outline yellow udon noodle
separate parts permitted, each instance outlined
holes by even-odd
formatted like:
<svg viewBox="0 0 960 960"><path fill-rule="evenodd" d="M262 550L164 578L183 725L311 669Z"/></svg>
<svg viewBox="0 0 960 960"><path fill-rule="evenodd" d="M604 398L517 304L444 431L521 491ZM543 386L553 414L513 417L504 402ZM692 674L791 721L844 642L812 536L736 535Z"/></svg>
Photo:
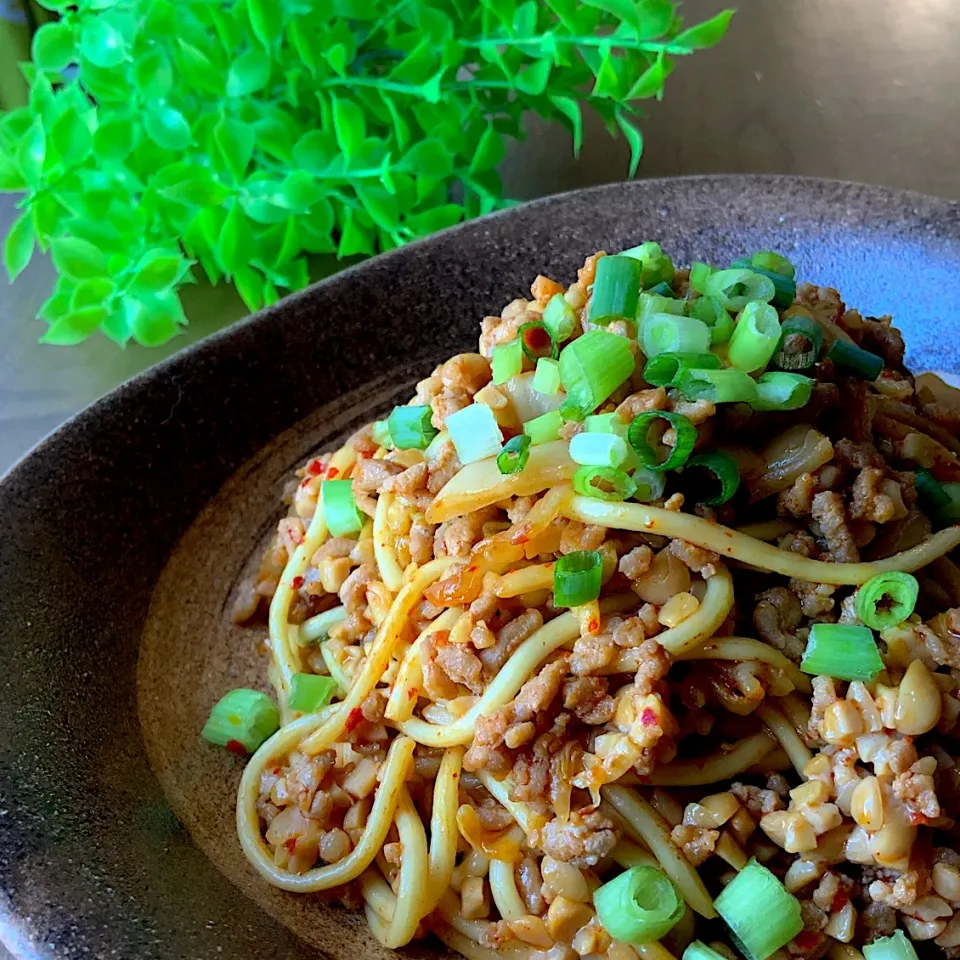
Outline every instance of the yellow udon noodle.
<svg viewBox="0 0 960 960"><path fill-rule="evenodd" d="M464 751L461 746L445 750L434 786L430 836L429 863L430 892L424 905L424 916L432 912L443 894L449 887L455 866L459 837L456 816L459 803L459 782Z"/></svg>
<svg viewBox="0 0 960 960"><path fill-rule="evenodd" d="M395 817L402 852L395 908L383 940L384 945L395 949L408 943L414 936L420 920L425 914L426 901L430 885L423 882L429 871L428 849L426 836L422 820L411 799L408 790L404 787L400 792Z"/></svg>
<svg viewBox="0 0 960 960"><path fill-rule="evenodd" d="M238 792L237 827L242 848L254 867L270 882L285 890L304 893L330 889L355 879L371 864L383 845L394 817L398 802L411 768L415 742L401 735L392 742L381 771L381 781L360 840L348 856L338 862L309 870L301 874L294 874L275 866L272 853L262 838L256 806L261 776L265 768L294 749L308 731L330 722L330 714L325 712L306 717L283 728L263 745L253 756L245 769ZM424 876L428 868L425 857L420 869Z"/></svg>
<svg viewBox="0 0 960 960"><path fill-rule="evenodd" d="M513 863L497 860L491 860L489 870L489 879L493 900L502 918L508 921L517 919L529 913L517 889Z"/></svg>
<svg viewBox="0 0 960 960"><path fill-rule="evenodd" d="M756 714L777 738L790 759L795 769L802 777L804 768L812 758L811 752L803 742L794 727L778 709L765 704L757 708Z"/></svg>
<svg viewBox="0 0 960 960"><path fill-rule="evenodd" d="M403 585L403 571L399 564L393 541L393 535L389 528L388 513L395 500L392 493L381 493L378 499L374 517L373 529L374 555L381 580L392 593L397 594Z"/></svg>
<svg viewBox="0 0 960 960"><path fill-rule="evenodd" d="M810 679L785 655L768 644L756 639L744 637L711 637L700 645L683 651L676 655L678 660L715 659L738 661L756 660L766 663L783 672L795 688L809 694L812 689Z"/></svg>
<svg viewBox="0 0 960 960"><path fill-rule="evenodd" d="M696 516L638 503L613 503L575 495L564 504L562 513L570 519L610 528L655 534L679 539L764 570L811 582L835 585L861 585L877 574L890 571L913 572L960 545L960 525L945 528L917 546L888 558L867 563L836 563L810 559L799 554L783 550L734 530Z"/></svg>

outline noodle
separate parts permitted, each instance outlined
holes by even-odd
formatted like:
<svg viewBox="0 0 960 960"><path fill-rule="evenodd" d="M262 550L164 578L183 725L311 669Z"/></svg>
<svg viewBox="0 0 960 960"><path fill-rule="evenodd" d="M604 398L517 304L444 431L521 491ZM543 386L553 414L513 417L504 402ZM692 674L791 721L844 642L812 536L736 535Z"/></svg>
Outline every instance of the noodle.
<svg viewBox="0 0 960 960"><path fill-rule="evenodd" d="M425 913L423 899L424 891L423 878L429 869L427 842L423 824L406 788L400 791L395 817L403 853L400 869L395 908L383 941L385 946L395 948L405 945L413 938L420 919Z"/></svg>
<svg viewBox="0 0 960 960"><path fill-rule="evenodd" d="M696 516L636 503L611 503L575 495L565 506L564 511L569 518L585 523L679 538L697 546L769 571L815 583L842 585L860 585L879 573L890 571L913 572L960 545L960 526L948 527L931 536L927 541L894 556L868 563L837 563L815 560L777 548Z"/></svg>
<svg viewBox="0 0 960 960"><path fill-rule="evenodd" d="M489 873L491 890L494 901L503 919L508 920L518 919L528 913L517 889L513 863L496 860L491 860Z"/></svg>
<svg viewBox="0 0 960 960"><path fill-rule="evenodd" d="M756 711L758 716L777 738L790 759L797 772L802 775L804 769L812 758L812 754L802 741L794 728L780 712L774 708L765 705L760 707Z"/></svg>
<svg viewBox="0 0 960 960"><path fill-rule="evenodd" d="M795 664L779 651L767 644L751 638L741 637L714 638L695 648L689 648L676 655L679 660L709 659L741 660L755 660L764 662L782 671L790 680L794 687L806 693L810 693L811 687L809 678L803 674Z"/></svg>
<svg viewBox="0 0 960 960"><path fill-rule="evenodd" d="M374 518L373 535L375 554L377 565L384 583L391 592L395 594L399 592L403 583L403 572L398 562L396 550L391 542L391 535L388 528L387 517L395 498L389 493L384 493L377 499L377 506Z"/></svg>
<svg viewBox="0 0 960 960"><path fill-rule="evenodd" d="M455 865L459 835L457 825L457 811L459 803L459 778L462 766L463 749L455 747L446 751L440 765L434 788L430 835L429 862L430 894L425 898L423 916L431 913L450 884Z"/></svg>

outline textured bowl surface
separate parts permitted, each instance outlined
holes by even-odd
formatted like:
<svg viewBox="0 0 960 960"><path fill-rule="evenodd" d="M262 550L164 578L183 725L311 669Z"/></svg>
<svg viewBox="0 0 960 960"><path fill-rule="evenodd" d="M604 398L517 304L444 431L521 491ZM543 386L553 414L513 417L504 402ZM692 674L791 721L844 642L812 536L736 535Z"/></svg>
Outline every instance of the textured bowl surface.
<svg viewBox="0 0 960 960"><path fill-rule="evenodd" d="M313 897L299 898L265 888L242 860L232 826L239 761L200 742L197 735L211 703L229 687L264 682L258 632L231 627L227 613L234 589L278 515L279 493L292 466L390 405L443 357L475 346L480 318L525 292L538 271L569 283L586 254L657 238L678 263L701 259L723 262L755 249L778 249L796 261L800 277L839 287L847 303L873 316L891 312L906 335L912 368L960 371L950 292L960 271L960 208L946 201L849 184L776 177L731 177L637 182L555 197L450 231L347 271L174 358L117 390L57 431L0 482L0 938L20 957L168 960L286 960L324 954L343 960L383 955L358 919Z"/></svg>

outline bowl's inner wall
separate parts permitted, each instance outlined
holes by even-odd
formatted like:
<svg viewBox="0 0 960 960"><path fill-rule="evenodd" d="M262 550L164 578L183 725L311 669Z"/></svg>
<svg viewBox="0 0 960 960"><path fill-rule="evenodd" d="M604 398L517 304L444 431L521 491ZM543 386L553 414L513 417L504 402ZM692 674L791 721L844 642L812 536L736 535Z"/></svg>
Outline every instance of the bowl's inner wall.
<svg viewBox="0 0 960 960"><path fill-rule="evenodd" d="M145 672L172 703L144 715L153 755L175 808L210 776L212 794L189 822L202 846L218 836L224 865L237 861L230 814L211 801L231 791L238 775L229 758L206 752L196 741L201 700L233 685L251 666L249 637L230 650L225 635L195 636L200 611L224 610L231 587L275 513L280 468L347 426L312 413L349 393L365 408L383 398L383 387L429 371L430 361L474 346L479 319L525 291L538 271L569 283L585 254L657 238L679 263L698 258L722 262L755 249L779 249L797 262L800 276L839 286L848 304L870 314L893 312L906 334L913 366L955 371L959 367L947 292L960 267L960 236L956 208L943 201L847 185L775 178L710 178L621 185L541 202L449 233L365 265L284 303L121 388L47 441L0 483L0 675L5 695L0 702L0 937L23 956L278 960L303 956L310 950L215 871L177 821L147 761L136 710L137 653L151 594L174 546L230 477L244 467L246 479L227 490L191 531L230 529L224 505L235 505L235 535L204 540L195 553L195 578L181 582L180 610L157 611L170 630L170 640L148 645ZM345 917L317 911L319 940L330 953L346 955ZM255 461L254 456L292 426L294 430ZM363 386L379 379L373 398Z"/></svg>

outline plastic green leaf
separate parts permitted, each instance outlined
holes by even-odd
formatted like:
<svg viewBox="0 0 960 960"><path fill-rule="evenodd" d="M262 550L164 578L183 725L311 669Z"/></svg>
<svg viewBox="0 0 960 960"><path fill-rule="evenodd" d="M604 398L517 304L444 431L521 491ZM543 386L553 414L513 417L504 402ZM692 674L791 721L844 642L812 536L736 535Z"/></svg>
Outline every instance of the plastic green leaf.
<svg viewBox="0 0 960 960"><path fill-rule="evenodd" d="M599 69L597 70L595 83L590 96L596 98L602 98L619 99L620 81L616 68L612 50L608 49L603 51Z"/></svg>
<svg viewBox="0 0 960 960"><path fill-rule="evenodd" d="M169 58L163 49L157 47L139 56L132 69L133 81L143 97L149 100L158 100L163 98L169 93L173 86L174 78L173 70Z"/></svg>
<svg viewBox="0 0 960 960"><path fill-rule="evenodd" d="M44 163L46 156L46 136L44 131L42 118L36 117L24 135L17 150L17 160L20 171L24 179L30 187L36 187L41 182Z"/></svg>
<svg viewBox="0 0 960 960"><path fill-rule="evenodd" d="M583 0L586 6L597 8L613 15L639 32L642 24L641 12L635 0Z"/></svg>
<svg viewBox="0 0 960 960"><path fill-rule="evenodd" d="M253 129L247 124L229 117L221 117L213 131L214 141L226 166L237 180L242 179L252 158L255 137Z"/></svg>
<svg viewBox="0 0 960 960"><path fill-rule="evenodd" d="M8 233L4 244L3 253L4 264L11 283L15 280L29 262L33 254L35 238L33 219L29 213L24 213L14 221Z"/></svg>
<svg viewBox="0 0 960 960"><path fill-rule="evenodd" d="M662 96L665 80L673 70L673 62L661 51L654 63L649 66L633 85L627 95L626 99L630 100L647 98L656 96L659 100Z"/></svg>
<svg viewBox="0 0 960 960"><path fill-rule="evenodd" d="M254 34L263 46L269 49L281 35L283 31L282 12L282 5L276 0L247 0L247 11L252 29Z"/></svg>
<svg viewBox="0 0 960 960"><path fill-rule="evenodd" d="M246 97L264 88L270 78L271 66L269 57L265 56L262 50L251 48L239 57L230 65L227 76L226 92L228 97Z"/></svg>
<svg viewBox="0 0 960 960"><path fill-rule="evenodd" d="M67 110L55 121L50 130L49 146L66 165L80 164L89 156L93 148L93 136L87 123L77 113Z"/></svg>
<svg viewBox="0 0 960 960"><path fill-rule="evenodd" d="M292 156L293 162L299 167L313 173L322 173L327 169L337 154L338 150L338 145L334 136L327 132L320 130L311 130L303 135L293 147Z"/></svg>
<svg viewBox="0 0 960 960"><path fill-rule="evenodd" d="M0 192L19 192L26 189L28 185L26 180L20 171L16 163L11 160L5 159L0 159Z"/></svg>
<svg viewBox="0 0 960 960"><path fill-rule="evenodd" d="M34 35L32 43L32 53L33 61L41 70L59 71L76 60L76 48L72 24L61 21L43 24Z"/></svg>
<svg viewBox="0 0 960 960"><path fill-rule="evenodd" d="M317 202L324 197L326 192L321 184L315 178L305 171L295 171L287 175L280 188L279 193L288 209L295 212L306 212Z"/></svg>
<svg viewBox="0 0 960 960"><path fill-rule="evenodd" d="M441 230L459 223L463 219L464 213L463 208L455 204L447 204L411 217L405 222L421 234L426 234Z"/></svg>
<svg viewBox="0 0 960 960"><path fill-rule="evenodd" d="M130 332L137 342L145 346L159 346L178 335L186 321L180 301L176 294L171 291L163 291L155 294L145 294L137 297L132 303L132 308L129 318Z"/></svg>
<svg viewBox="0 0 960 960"><path fill-rule="evenodd" d="M178 45L182 73L185 79L197 90L217 96L221 96L224 89L223 75L203 52L193 45L179 38Z"/></svg>
<svg viewBox="0 0 960 960"><path fill-rule="evenodd" d="M135 295L160 292L172 286L180 277L186 266L183 256L161 249L149 250L142 256L134 269L134 273L129 285L129 291Z"/></svg>
<svg viewBox="0 0 960 960"><path fill-rule="evenodd" d="M417 176L445 179L453 172L453 158L448 149L437 139L425 139L416 144L406 153L401 162L397 165L398 169L405 171Z"/></svg>
<svg viewBox="0 0 960 960"><path fill-rule="evenodd" d="M107 271L106 259L99 249L89 242L75 237L57 237L52 242L51 247L54 264L61 273L78 280L105 275Z"/></svg>
<svg viewBox="0 0 960 960"><path fill-rule="evenodd" d="M108 314L104 307L91 306L76 310L72 310L60 318L54 321L46 332L40 339L41 343L67 346L79 343L86 339L95 331Z"/></svg>
<svg viewBox="0 0 960 960"><path fill-rule="evenodd" d="M630 178L635 175L643 150L643 139L641 131L634 126L624 112L618 111L616 117L616 122L628 143L630 147L631 153L629 172Z"/></svg>
<svg viewBox="0 0 960 960"><path fill-rule="evenodd" d="M341 150L347 158L351 157L364 138L366 125L364 114L354 102L336 96L333 100L333 119L336 138Z"/></svg>
<svg viewBox="0 0 960 960"><path fill-rule="evenodd" d="M158 191L163 197L177 202L199 206L215 206L221 204L231 193L230 189L219 182L206 167L194 166L184 178L168 186L162 188Z"/></svg>
<svg viewBox="0 0 960 960"><path fill-rule="evenodd" d="M114 283L111 279L104 277L92 278L80 282L74 290L70 299L70 310L78 310L90 307L97 307L106 306L117 290Z"/></svg>
<svg viewBox="0 0 960 960"><path fill-rule="evenodd" d="M291 44L299 59L307 68L311 75L317 75L317 63L316 52L314 48L314 38L307 35L306 20L299 18L294 18L287 28L287 35Z"/></svg>
<svg viewBox="0 0 960 960"><path fill-rule="evenodd" d="M126 159L135 147L138 128L132 117L100 123L93 135L93 146L97 156L101 160L120 162Z"/></svg>
<svg viewBox="0 0 960 960"><path fill-rule="evenodd" d="M686 30L677 35L671 42L672 47L691 51L713 47L722 40L735 13L734 9L726 9L712 18Z"/></svg>
<svg viewBox="0 0 960 960"><path fill-rule="evenodd" d="M583 137L583 126L581 109L578 101L570 97L559 97L555 96L550 98L552 104L569 122L573 140L574 155L578 157L581 149Z"/></svg>
<svg viewBox="0 0 960 960"><path fill-rule="evenodd" d="M238 202L233 201L222 228L216 251L217 263L226 275L232 275L248 264L253 257L254 249L253 232L242 207Z"/></svg>
<svg viewBox="0 0 960 960"><path fill-rule="evenodd" d="M367 255L374 251L374 239L372 230L368 230L360 224L352 209L347 215L341 234L340 242L337 250L338 256L343 257L359 254Z"/></svg>
<svg viewBox="0 0 960 960"><path fill-rule="evenodd" d="M103 68L98 66L85 57L81 56L79 67L79 77L83 87L100 105L111 104L122 104L129 107L131 93L130 82L125 75L126 71L114 68Z"/></svg>
<svg viewBox="0 0 960 960"><path fill-rule="evenodd" d="M59 290L55 293L42 304L37 314L37 318L51 324L65 316L70 312L72 300L71 290Z"/></svg>
<svg viewBox="0 0 960 960"><path fill-rule="evenodd" d="M275 114L260 121L254 127L256 147L285 164L292 162L294 138L288 123L284 122L280 113Z"/></svg>
<svg viewBox="0 0 960 960"><path fill-rule="evenodd" d="M355 187L358 198L376 225L384 229L389 230L397 226L399 215L398 205L394 196L380 186L368 186L359 184Z"/></svg>
<svg viewBox="0 0 960 960"><path fill-rule="evenodd" d="M673 24L676 13L677 4L668 0L640 0L640 25L637 32L639 40L650 40L662 37L669 32Z"/></svg>
<svg viewBox="0 0 960 960"><path fill-rule="evenodd" d="M528 66L525 70L516 76L515 81L517 87L521 92L536 96L542 94L547 88L552 68L552 63L549 59L545 58L536 61Z"/></svg>
<svg viewBox="0 0 960 960"><path fill-rule="evenodd" d="M254 311L259 310L264 304L264 281L262 276L255 270L247 265L237 270L234 278L234 282L241 297L249 310Z"/></svg>
<svg viewBox="0 0 960 960"><path fill-rule="evenodd" d="M80 53L93 64L102 68L114 68L125 62L129 57L127 44L121 32L108 20L103 17L87 17L82 21L79 46Z"/></svg>
<svg viewBox="0 0 960 960"><path fill-rule="evenodd" d="M470 172L473 173L494 168L502 161L505 155L505 147L502 135L489 125L482 135L470 165Z"/></svg>
<svg viewBox="0 0 960 960"><path fill-rule="evenodd" d="M162 105L158 105L147 110L143 117L144 129L147 135L157 146L174 151L184 150L191 142L191 134L190 127L184 115L173 107Z"/></svg>

